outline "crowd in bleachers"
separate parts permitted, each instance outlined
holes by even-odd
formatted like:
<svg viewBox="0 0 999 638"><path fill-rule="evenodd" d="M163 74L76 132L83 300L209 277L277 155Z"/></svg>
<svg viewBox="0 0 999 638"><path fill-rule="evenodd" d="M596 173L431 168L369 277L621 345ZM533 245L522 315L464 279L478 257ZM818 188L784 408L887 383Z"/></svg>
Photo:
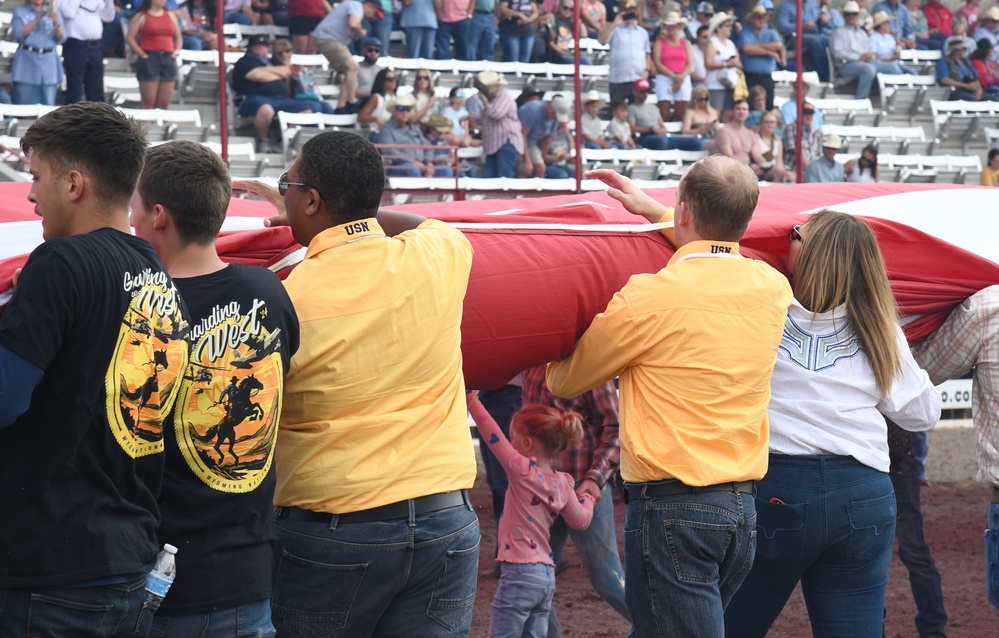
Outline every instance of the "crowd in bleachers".
<svg viewBox="0 0 999 638"><path fill-rule="evenodd" d="M573 55L581 49L583 169L604 166L639 176L670 180L680 176L673 165L646 167L622 154L636 150L688 152L681 168L707 153L721 151L748 161L763 181L793 181L796 165L794 134L803 127L803 167L822 156L824 134L840 138L836 163L855 162L861 147L885 137L860 137L834 128L885 126L907 118L910 129L925 123L933 132L901 141L926 152L948 139L961 142L962 152L985 156L984 128L999 125L999 112L984 103L999 99L995 43L999 38L999 8L973 0L959 7L938 2L806 0L798 35L794 3L648 0L580 0L580 42L573 37L574 0L441 1L348 0L331 6L323 0L229 0L219 29L214 0L68 0L54 13L43 0L31 0L0 17L17 46L0 49L10 66L11 94L0 93L0 102L47 105L78 99L109 99L122 106L159 111L205 109L218 95L219 30L234 103L230 125L241 146L253 138L252 166L263 173L270 162L253 159L263 153L279 169L316 130L347 127L379 141L383 128L417 146L431 168L396 167L387 174L411 177L573 179L574 173ZM171 134L218 142L213 123L190 133L152 113L143 118ZM499 93L511 96L513 119L505 112L507 137L498 145L485 141L498 110L509 110ZM803 65L811 94L795 99L789 73ZM90 65L96 48L105 67L118 69L98 79ZM101 39L79 23L84 15L104 22ZM888 178L917 179L912 170L881 167ZM387 166L404 161L397 149L386 149ZM107 62L127 55L128 67ZM810 115L797 124L799 104ZM802 56L795 60L797 36L801 36ZM962 166L960 181L973 169Z"/></svg>

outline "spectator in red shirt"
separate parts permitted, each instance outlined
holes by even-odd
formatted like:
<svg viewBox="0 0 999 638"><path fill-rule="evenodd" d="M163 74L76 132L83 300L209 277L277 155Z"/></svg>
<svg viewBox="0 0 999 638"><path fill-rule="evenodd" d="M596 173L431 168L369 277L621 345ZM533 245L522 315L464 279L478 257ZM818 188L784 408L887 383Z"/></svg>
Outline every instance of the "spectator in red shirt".
<svg viewBox="0 0 999 638"><path fill-rule="evenodd" d="M941 43L952 35L952 29L953 13L939 0L929 0L922 6L922 10L927 20L929 39Z"/></svg>

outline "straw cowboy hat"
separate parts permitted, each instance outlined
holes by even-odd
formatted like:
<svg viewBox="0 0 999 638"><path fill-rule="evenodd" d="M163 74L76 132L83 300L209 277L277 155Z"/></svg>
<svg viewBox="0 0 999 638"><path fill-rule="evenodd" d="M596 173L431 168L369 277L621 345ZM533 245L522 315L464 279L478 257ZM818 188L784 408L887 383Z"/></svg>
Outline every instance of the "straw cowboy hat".
<svg viewBox="0 0 999 638"><path fill-rule="evenodd" d="M726 23L735 21L735 17L727 13L721 12L723 13L717 13L712 17L708 27L708 35L713 36L719 27Z"/></svg>
<svg viewBox="0 0 999 638"><path fill-rule="evenodd" d="M601 102L602 100L600 92L594 89L595 90L590 90L584 94L582 100L583 104L586 104L594 102Z"/></svg>
<svg viewBox="0 0 999 638"><path fill-rule="evenodd" d="M825 148L840 150L842 149L842 140L838 134L832 133L824 136L822 143L822 147Z"/></svg>
<svg viewBox="0 0 999 638"><path fill-rule="evenodd" d="M662 25L666 26L670 26L682 24L686 24L686 20L682 18L678 12L674 11L668 11L662 21Z"/></svg>
<svg viewBox="0 0 999 638"><path fill-rule="evenodd" d="M748 21L755 16L766 16L768 12L767 8L761 4L757 4L749 11L744 15L744 20Z"/></svg>
<svg viewBox="0 0 999 638"><path fill-rule="evenodd" d="M853 0L849 0L851 1L846 2L841 11L842 14L860 14L860 7L858 3Z"/></svg>
<svg viewBox="0 0 999 638"><path fill-rule="evenodd" d="M498 84L502 86L508 85L506 79L495 71L487 70L477 74L476 78L478 82L485 86L492 86Z"/></svg>
<svg viewBox="0 0 999 638"><path fill-rule="evenodd" d="M997 21L999 21L999 6L992 6L989 10L980 15L980 20L987 19Z"/></svg>
<svg viewBox="0 0 999 638"><path fill-rule="evenodd" d="M886 11L879 11L873 16L873 20L872 27L876 28L882 24L895 20L897 17L889 15Z"/></svg>

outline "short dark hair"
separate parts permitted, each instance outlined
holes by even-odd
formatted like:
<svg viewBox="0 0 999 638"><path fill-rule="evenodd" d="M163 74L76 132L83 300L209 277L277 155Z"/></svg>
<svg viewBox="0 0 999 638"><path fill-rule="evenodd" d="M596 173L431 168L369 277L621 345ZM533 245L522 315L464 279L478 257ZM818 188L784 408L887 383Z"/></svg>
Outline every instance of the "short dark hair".
<svg viewBox="0 0 999 638"><path fill-rule="evenodd" d="M87 101L64 106L39 117L25 133L21 140L21 148L25 155L33 153L44 156L44 160L49 163L55 176L62 176L71 170L78 170L86 175L92 184L95 197L99 203L110 208L127 207L133 195L138 177L142 169L147 147L146 131L141 124L107 103Z"/></svg>
<svg viewBox="0 0 999 638"><path fill-rule="evenodd" d="M160 203L174 219L178 234L183 242L204 245L214 242L225 219L232 192L230 175L220 156L210 149L196 142L185 140L176 140L152 147L147 154L145 165L138 183L138 190L147 208Z"/></svg>
<svg viewBox="0 0 999 638"><path fill-rule="evenodd" d="M739 98L741 99L734 100L732 105L734 109L734 107L740 104L746 104L748 108L749 105L750 107L748 100L745 98Z"/></svg>
<svg viewBox="0 0 999 638"><path fill-rule="evenodd" d="M299 172L299 181L310 185L318 191L333 221L338 224L374 216L379 208L385 184L385 173L381 155L370 141L358 134L342 131L320 133L305 143L300 151Z"/></svg>
<svg viewBox="0 0 999 638"><path fill-rule="evenodd" d="M987 161L990 162L998 155L999 155L999 147L995 148L993 148L989 150L987 158Z"/></svg>
<svg viewBox="0 0 999 638"><path fill-rule="evenodd" d="M721 155L716 154L699 160L686 171L681 180L676 193L676 204L685 202L692 211L694 228L703 239L735 242L740 240L744 234L755 210L759 195L758 179L746 163Z"/></svg>
<svg viewBox="0 0 999 638"><path fill-rule="evenodd" d="M623 100L619 100L611 103L609 108L611 113L623 107L626 108L628 107L628 103Z"/></svg>

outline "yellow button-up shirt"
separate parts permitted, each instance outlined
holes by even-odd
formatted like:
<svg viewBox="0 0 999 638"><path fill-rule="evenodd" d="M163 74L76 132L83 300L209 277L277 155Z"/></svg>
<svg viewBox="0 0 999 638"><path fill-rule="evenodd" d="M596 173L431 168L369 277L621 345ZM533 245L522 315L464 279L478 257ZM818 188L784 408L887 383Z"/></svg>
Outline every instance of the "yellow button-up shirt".
<svg viewBox="0 0 999 638"><path fill-rule="evenodd" d="M675 478L692 487L762 478L766 474L769 430L767 416L771 377L792 293L785 277L764 262L740 257L738 243L696 241L679 248L664 269L654 274L634 275L594 320L566 359L549 364L546 377L549 388L558 396L572 397L620 375L622 477L631 484Z"/></svg>
<svg viewBox="0 0 999 638"><path fill-rule="evenodd" d="M285 390L285 403L276 448L276 504L338 514L357 511L430 494L472 488L476 469L474 450L467 421L460 347L462 307L471 265L472 247L461 232L442 222L427 220L416 229L388 238L373 218L327 229L313 239L302 262L285 282L301 323L301 346L292 360Z"/></svg>

